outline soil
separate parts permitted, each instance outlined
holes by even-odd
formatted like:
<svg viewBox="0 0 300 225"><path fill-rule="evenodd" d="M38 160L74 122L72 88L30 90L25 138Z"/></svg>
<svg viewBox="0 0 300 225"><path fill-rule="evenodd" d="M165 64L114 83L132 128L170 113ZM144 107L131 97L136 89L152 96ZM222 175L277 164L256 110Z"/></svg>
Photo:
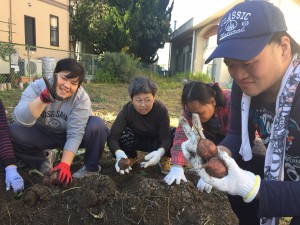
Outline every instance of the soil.
<svg viewBox="0 0 300 225"><path fill-rule="evenodd" d="M24 179L26 189L18 196L11 191L6 192L4 186L4 173L0 173L1 186L0 193L0 223L5 225L16 224L27 224L38 225L42 224L61 225L86 224L121 225L130 225L134 224L147 225L187 225L238 224L237 217L232 213L226 194L213 190L210 194L199 192L196 187L198 177L192 169L186 169L186 175L189 182L168 186L163 179L165 175L160 172L159 166L155 166L145 169L141 168L137 162L130 173L125 175L119 175L114 168L114 161L108 151L105 151L100 163L102 168L100 174L80 179L76 179L65 189L59 186L42 186L42 177L36 174L29 175L28 168L25 167L19 170ZM80 157L71 167L73 173L81 166ZM138 159L142 160L143 155L141 152Z"/></svg>
<svg viewBox="0 0 300 225"><path fill-rule="evenodd" d="M214 190L209 194L205 192L199 192L196 187L199 178L192 169L186 169L185 174L189 182L178 185L174 184L169 187L163 180L165 175L161 174L159 166L155 166L145 169L141 168L138 163L133 166L133 170L127 175L119 175L114 168L115 161L107 149L106 149L100 162L102 169L99 175L78 179L73 179L72 183L65 189L59 186L42 186L42 177L36 174L29 174L29 169L20 164L18 169L25 182L25 189L22 193L17 195L10 191L5 191L5 177L3 171L0 167L0 224L7 225L42 225L88 225L92 224L113 225L131 225L135 224L146 225L234 225L239 223L231 209L226 194ZM92 99L94 112L105 120L109 128L123 104L128 101L127 90L127 85L92 84L85 87ZM167 105L171 119L176 125L177 119L181 112L180 101L181 85L171 88L161 88L157 97ZM21 92L14 91L9 93L2 93L2 98L5 102L8 117L11 122L11 114L19 98ZM82 164L82 155L78 155L71 167L72 172L78 171ZM142 161L143 154L139 153L139 161ZM260 151L260 146L256 149Z"/></svg>

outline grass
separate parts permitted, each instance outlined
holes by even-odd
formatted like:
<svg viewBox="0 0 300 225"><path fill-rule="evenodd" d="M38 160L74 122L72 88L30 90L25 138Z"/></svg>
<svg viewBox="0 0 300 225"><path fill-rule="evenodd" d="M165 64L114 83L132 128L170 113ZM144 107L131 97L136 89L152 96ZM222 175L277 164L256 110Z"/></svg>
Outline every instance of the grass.
<svg viewBox="0 0 300 225"><path fill-rule="evenodd" d="M128 84L121 84L119 83L115 84L107 83L97 84L91 83L89 84L83 84L84 88L89 95L92 102L92 107L94 114L100 117L105 120L108 124L112 124L119 111L121 110L123 105L127 103L130 99L127 92ZM178 122L177 121L181 111L180 97L183 84L182 82L177 81L166 78L158 78L160 77L152 79L157 83L159 88L157 94L156 98L164 103L168 107L171 122L171 126L177 126ZM16 88L14 88L7 92L0 92L0 97L2 100L6 109L8 118L11 122L12 118L12 113L20 98L22 91Z"/></svg>

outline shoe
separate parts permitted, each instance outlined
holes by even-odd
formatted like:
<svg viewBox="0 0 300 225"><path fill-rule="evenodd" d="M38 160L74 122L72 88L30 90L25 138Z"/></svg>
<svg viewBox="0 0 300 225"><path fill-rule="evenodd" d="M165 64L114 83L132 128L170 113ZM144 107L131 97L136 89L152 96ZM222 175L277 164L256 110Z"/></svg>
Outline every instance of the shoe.
<svg viewBox="0 0 300 225"><path fill-rule="evenodd" d="M170 172L171 168L171 159L172 158L163 156L160 160L159 165L161 169L161 173L166 174L168 174Z"/></svg>
<svg viewBox="0 0 300 225"><path fill-rule="evenodd" d="M45 156L45 157L44 161L40 164L39 171L44 174L45 174L53 168L53 163L54 163L56 159L57 151L56 149L47 149L49 150L44 150L43 153Z"/></svg>
<svg viewBox="0 0 300 225"><path fill-rule="evenodd" d="M98 175L101 170L101 166L99 164L98 167L99 168L98 171L88 171L85 165L83 165L79 170L72 175L73 178L82 178L87 176Z"/></svg>

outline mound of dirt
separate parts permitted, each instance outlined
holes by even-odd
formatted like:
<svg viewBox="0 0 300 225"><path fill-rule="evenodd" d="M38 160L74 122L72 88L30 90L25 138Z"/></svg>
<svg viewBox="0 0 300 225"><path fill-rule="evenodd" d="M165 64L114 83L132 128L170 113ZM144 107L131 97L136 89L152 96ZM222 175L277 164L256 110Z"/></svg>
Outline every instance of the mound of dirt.
<svg viewBox="0 0 300 225"><path fill-rule="evenodd" d="M231 210L226 194L213 190L210 194L199 192L196 187L198 177L192 170L186 171L188 182L178 185L174 184L170 186L166 185L163 179L165 175L161 174L158 165L144 170L137 164L133 166L133 170L129 174L123 175L117 174L114 169L114 160L111 159L110 153L105 152L101 160L102 171L99 175L88 177L81 179L73 179L73 181L67 189L56 186L47 187L42 185L42 177L34 175L28 175L28 169L24 169L20 171L25 181L26 188L21 195L16 195L11 192L6 192L5 188L1 188L0 193L0 221L4 224L30 224L34 225L43 224L75 225L79 224L128 225L136 224L147 225L171 225L229 224L231 225L238 224L236 217ZM72 167L72 172L76 171L80 166L81 161L77 161ZM1 186L4 187L4 173L0 173Z"/></svg>

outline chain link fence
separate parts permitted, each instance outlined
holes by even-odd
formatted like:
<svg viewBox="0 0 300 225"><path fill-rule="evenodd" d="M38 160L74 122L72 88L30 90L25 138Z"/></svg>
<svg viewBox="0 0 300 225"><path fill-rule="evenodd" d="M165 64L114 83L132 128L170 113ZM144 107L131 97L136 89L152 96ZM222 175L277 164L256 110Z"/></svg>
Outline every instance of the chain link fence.
<svg viewBox="0 0 300 225"><path fill-rule="evenodd" d="M39 78L43 75L52 75L54 69L58 60L65 58L73 58L83 65L85 69L85 78L87 82L89 82L94 79L95 75L99 68L99 55L87 54L73 52L41 47L24 45L18 44L13 44L9 46L11 46L16 50L15 53L5 57L4 59L0 58L0 91L8 90L12 87L20 86L18 87L22 88L24 84Z"/></svg>

